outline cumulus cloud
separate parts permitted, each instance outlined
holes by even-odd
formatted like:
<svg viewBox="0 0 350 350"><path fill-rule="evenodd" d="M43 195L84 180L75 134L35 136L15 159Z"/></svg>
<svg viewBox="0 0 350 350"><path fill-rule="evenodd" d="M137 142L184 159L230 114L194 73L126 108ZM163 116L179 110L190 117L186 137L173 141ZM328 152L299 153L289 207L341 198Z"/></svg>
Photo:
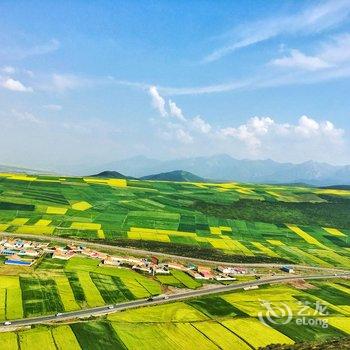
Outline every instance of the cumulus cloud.
<svg viewBox="0 0 350 350"><path fill-rule="evenodd" d="M205 134L209 133L211 130L211 125L205 121L199 116L197 116L193 118L192 121L191 121L194 128L195 129Z"/></svg>
<svg viewBox="0 0 350 350"><path fill-rule="evenodd" d="M18 80L16 80L11 78L7 78L1 83L2 87L8 90L20 92L31 92L34 90L30 87L27 87L22 83Z"/></svg>
<svg viewBox="0 0 350 350"><path fill-rule="evenodd" d="M170 115L171 115L183 121L185 121L185 117L183 115L181 108L179 108L176 104L176 103L169 99L168 103L169 105Z"/></svg>
<svg viewBox="0 0 350 350"><path fill-rule="evenodd" d="M160 95L156 87L157 86L151 86L148 90L152 100L152 106L164 117L168 115L168 114L165 108L165 102L164 98Z"/></svg>
<svg viewBox="0 0 350 350"><path fill-rule="evenodd" d="M298 119L297 124L284 124L278 123L269 117L254 117L249 119L246 124L243 124L237 127L231 127L223 128L218 131L218 136L226 138L232 138L244 142L250 151L256 152L268 144L279 143L280 145L291 144L307 140L311 143L338 144L343 142L344 130L335 127L333 123L329 121L323 121L319 122L314 119L304 115Z"/></svg>

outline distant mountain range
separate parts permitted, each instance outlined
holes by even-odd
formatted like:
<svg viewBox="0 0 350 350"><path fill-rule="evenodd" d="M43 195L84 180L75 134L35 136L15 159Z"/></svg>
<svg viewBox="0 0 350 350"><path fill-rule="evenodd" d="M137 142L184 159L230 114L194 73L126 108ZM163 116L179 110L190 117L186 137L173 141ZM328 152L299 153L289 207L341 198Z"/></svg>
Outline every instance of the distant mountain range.
<svg viewBox="0 0 350 350"><path fill-rule="evenodd" d="M146 177L150 174L156 174L172 172L176 169L182 169L183 172L189 172L201 178L222 181L253 182L254 183L303 183L317 186L340 185L350 185L350 165L340 166L335 166L325 163L310 161L298 164L288 163L280 163L269 159L265 160L238 160L228 155L224 154L207 157L199 157L170 160L165 161L139 156L103 165L99 169L111 169L136 178Z"/></svg>
<svg viewBox="0 0 350 350"><path fill-rule="evenodd" d="M18 167L14 166L0 165L0 172L3 173L17 173L36 174L53 174L53 172L46 171L33 169Z"/></svg>

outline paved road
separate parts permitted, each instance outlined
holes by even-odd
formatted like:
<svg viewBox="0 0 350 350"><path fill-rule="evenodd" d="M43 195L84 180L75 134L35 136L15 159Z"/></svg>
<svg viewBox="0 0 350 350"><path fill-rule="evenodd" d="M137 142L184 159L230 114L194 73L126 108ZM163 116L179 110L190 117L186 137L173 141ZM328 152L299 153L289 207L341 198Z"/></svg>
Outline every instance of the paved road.
<svg viewBox="0 0 350 350"><path fill-rule="evenodd" d="M58 316L54 315L45 316L15 320L11 321L11 326L30 326L36 324L40 324L87 317L92 316L97 316L134 308L153 305L182 300L195 297L217 293L228 292L245 288L250 287L273 283L283 282L287 282L295 280L301 280L339 278L350 278L350 272L345 273L321 275L291 276L282 276L246 282L232 285L220 286L216 286L212 288L183 292L167 296L165 300L163 295L155 297L151 300L144 299L106 306L97 307L78 311L62 313Z"/></svg>
<svg viewBox="0 0 350 350"><path fill-rule="evenodd" d="M13 236L31 240L50 242L54 241L66 244L70 244L81 245L98 250L104 250L127 253L126 254L147 256L152 255L192 262L207 264L235 266L256 267L279 268L287 264L267 263L233 263L218 261L195 258L152 251L130 248L108 245L109 244L95 243L86 241L53 236L52 237L48 237L31 234L13 234L5 232L0 232L0 236ZM305 265L290 264L300 269L334 272L343 272L348 271L344 268L334 268L316 267Z"/></svg>

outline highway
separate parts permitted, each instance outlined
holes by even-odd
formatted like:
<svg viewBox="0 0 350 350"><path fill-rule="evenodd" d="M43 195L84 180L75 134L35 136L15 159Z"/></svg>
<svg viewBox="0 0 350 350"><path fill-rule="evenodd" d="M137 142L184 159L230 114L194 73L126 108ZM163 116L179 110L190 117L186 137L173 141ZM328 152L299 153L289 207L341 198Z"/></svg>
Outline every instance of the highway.
<svg viewBox="0 0 350 350"><path fill-rule="evenodd" d="M155 305L187 299L207 295L228 292L245 288L274 283L288 282L296 280L312 280L319 279L342 278L350 278L350 271L337 274L311 275L280 276L267 278L230 285L220 286L216 286L209 288L197 290L193 290L165 296L165 295L157 296L151 299L142 299L118 304L112 305L108 305L71 312L66 312L61 314L44 316L16 320L12 320L8 330L13 327L31 326L31 325L48 323L71 320L93 316L98 316L139 307Z"/></svg>

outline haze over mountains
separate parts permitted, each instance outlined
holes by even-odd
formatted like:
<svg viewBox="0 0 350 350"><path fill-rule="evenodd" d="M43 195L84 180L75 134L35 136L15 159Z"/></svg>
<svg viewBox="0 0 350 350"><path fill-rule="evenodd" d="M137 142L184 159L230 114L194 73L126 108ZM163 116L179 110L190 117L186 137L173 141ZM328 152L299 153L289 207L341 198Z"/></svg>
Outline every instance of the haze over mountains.
<svg viewBox="0 0 350 350"><path fill-rule="evenodd" d="M206 157L198 157L169 160L164 161L145 157L146 156L138 156L103 165L98 169L90 170L90 173L96 172L108 169L117 171L128 176L139 178L153 174L157 174L167 172L171 172L177 169L192 173L200 177L213 180L264 183L304 183L318 186L337 185L350 185L350 165L340 166L336 166L325 163L310 161L298 164L288 163L279 163L269 159L265 160L239 160L225 154Z"/></svg>

